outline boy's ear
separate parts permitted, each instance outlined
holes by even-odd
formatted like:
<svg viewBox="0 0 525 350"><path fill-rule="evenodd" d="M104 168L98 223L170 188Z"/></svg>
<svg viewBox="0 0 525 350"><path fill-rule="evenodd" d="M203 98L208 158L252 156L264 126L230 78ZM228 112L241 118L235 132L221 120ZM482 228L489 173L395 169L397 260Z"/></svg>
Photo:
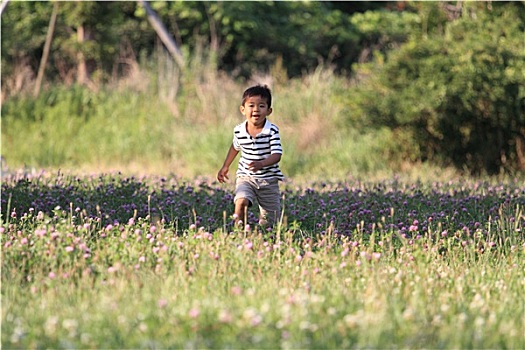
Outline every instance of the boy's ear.
<svg viewBox="0 0 525 350"><path fill-rule="evenodd" d="M243 115L244 113L244 109L245 109L243 105L241 105L240 107L240 111Z"/></svg>
<svg viewBox="0 0 525 350"><path fill-rule="evenodd" d="M268 111L267 115L270 115L272 113L273 109L270 107L269 109L268 107Z"/></svg>

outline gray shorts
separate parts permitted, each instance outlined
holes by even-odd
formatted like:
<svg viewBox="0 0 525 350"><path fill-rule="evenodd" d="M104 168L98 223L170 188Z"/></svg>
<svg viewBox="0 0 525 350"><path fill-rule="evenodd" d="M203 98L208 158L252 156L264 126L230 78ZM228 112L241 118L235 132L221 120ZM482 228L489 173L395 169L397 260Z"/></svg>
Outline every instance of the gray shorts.
<svg viewBox="0 0 525 350"><path fill-rule="evenodd" d="M271 179L267 180L250 177L238 177L236 180L236 185L234 203L237 199L244 198L248 200L250 206L257 202L259 206L261 219L263 222L266 221L271 225L275 224L280 218L280 214L281 206L280 201L281 197L278 179Z"/></svg>

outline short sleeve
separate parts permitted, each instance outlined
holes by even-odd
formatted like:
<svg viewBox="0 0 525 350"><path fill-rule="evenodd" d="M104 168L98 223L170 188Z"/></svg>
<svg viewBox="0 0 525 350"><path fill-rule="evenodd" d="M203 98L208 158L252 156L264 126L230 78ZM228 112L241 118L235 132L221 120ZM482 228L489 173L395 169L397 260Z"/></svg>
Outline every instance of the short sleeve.
<svg viewBox="0 0 525 350"><path fill-rule="evenodd" d="M241 148L236 132L234 130L232 144L235 150L239 151Z"/></svg>
<svg viewBox="0 0 525 350"><path fill-rule="evenodd" d="M270 150L271 154L282 154L283 152L278 126L272 125L272 129L270 140Z"/></svg>

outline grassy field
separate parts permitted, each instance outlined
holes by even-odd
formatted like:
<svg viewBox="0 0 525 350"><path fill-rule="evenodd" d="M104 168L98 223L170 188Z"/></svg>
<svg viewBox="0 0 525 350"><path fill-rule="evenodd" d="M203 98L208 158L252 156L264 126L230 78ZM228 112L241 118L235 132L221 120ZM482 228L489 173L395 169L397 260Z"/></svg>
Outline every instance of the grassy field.
<svg viewBox="0 0 525 350"><path fill-rule="evenodd" d="M296 349L301 348L487 348L525 349L523 293L525 289L525 190L523 177L464 179L456 170L417 161L417 148L401 134L384 129L360 128L357 121L366 119L352 103L352 85L327 69L319 69L299 79L278 82L265 75L242 84L198 64L182 75L164 66L136 72L127 79L93 91L78 87L52 87L35 99L19 96L2 103L1 275L2 348L36 349L43 348L270 348ZM279 226L269 231L259 228L256 209L250 212L245 228L233 228L233 184L220 185L213 180L231 143L233 126L242 120L238 110L243 89L255 82L269 83L274 93L272 121L280 126L284 150L282 165L287 181L282 185L284 213Z"/></svg>
<svg viewBox="0 0 525 350"><path fill-rule="evenodd" d="M525 191L522 181L509 179L504 182L464 180L416 182L393 177L379 181L347 180L336 182L289 182L283 184L284 213L281 225L269 232L257 226L257 212L252 212L245 228L232 227L232 185L221 185L206 178L181 179L175 176L129 176L116 173L81 175L40 172L33 174L3 174L1 211L2 255L2 348L284 348L441 348L525 349L524 318Z"/></svg>

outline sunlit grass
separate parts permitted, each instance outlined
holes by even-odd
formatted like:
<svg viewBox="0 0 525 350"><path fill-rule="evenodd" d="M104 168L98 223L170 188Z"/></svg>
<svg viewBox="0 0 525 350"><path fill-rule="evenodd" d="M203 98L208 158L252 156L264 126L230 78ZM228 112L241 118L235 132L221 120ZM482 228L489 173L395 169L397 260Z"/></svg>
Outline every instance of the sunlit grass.
<svg viewBox="0 0 525 350"><path fill-rule="evenodd" d="M245 88L256 83L268 83L273 91L273 112L269 119L280 127L284 152L281 167L286 176L296 179L301 177L338 178L357 175L367 177L380 173L387 176L404 170L399 163L405 156L394 152L397 140L388 131L370 130L364 133L352 123L353 117L347 105L350 83L327 68L322 66L304 77L276 82L271 76L255 72L251 81L236 81L196 58L184 73L177 71L167 57L161 57L156 64L141 65L127 80L101 86L99 91L92 91L86 88L57 86L43 92L37 100L22 95L8 99L2 106L2 155L8 170L26 169L73 169L88 172L117 171L146 174L163 174L174 173L181 177L214 176L220 167L231 142L233 127L243 119L239 111L240 99Z"/></svg>

